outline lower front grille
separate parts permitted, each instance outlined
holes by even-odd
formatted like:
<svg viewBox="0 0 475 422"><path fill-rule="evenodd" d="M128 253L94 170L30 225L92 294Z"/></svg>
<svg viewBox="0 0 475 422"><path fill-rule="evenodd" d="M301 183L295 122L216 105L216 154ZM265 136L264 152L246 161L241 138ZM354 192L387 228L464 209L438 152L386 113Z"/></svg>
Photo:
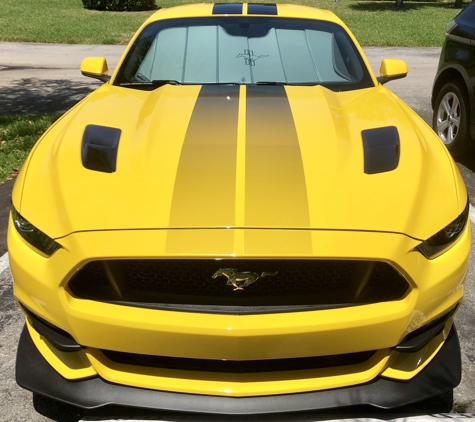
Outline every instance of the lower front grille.
<svg viewBox="0 0 475 422"><path fill-rule="evenodd" d="M243 314L281 312L342 307L396 300L404 296L409 288L407 281L389 264L382 262L339 260L210 260L152 259L148 260L114 260L94 261L87 264L74 275L68 285L73 294L80 298L118 303L123 305L178 310L191 312Z"/></svg>
<svg viewBox="0 0 475 422"><path fill-rule="evenodd" d="M117 363L148 367L206 372L235 373L254 373L305 370L353 365L363 363L367 361L374 355L375 351L370 351L347 354L324 356L280 359L262 360L238 361L182 358L136 354L112 351L106 350L102 350L103 354L110 360Z"/></svg>

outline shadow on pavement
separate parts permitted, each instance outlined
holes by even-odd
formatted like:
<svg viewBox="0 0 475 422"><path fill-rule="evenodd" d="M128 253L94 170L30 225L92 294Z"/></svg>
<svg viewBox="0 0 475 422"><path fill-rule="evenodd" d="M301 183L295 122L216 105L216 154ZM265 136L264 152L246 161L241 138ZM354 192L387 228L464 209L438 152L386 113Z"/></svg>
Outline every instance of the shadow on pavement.
<svg viewBox="0 0 475 422"><path fill-rule="evenodd" d="M462 164L473 172L475 172L475 140L472 140L464 151L454 157L455 161L456 161Z"/></svg>
<svg viewBox="0 0 475 422"><path fill-rule="evenodd" d="M26 78L17 80L8 86L0 87L0 114L31 114L42 113L65 112L80 100L99 86L98 85L87 83L82 83L66 79L48 80L33 78Z"/></svg>

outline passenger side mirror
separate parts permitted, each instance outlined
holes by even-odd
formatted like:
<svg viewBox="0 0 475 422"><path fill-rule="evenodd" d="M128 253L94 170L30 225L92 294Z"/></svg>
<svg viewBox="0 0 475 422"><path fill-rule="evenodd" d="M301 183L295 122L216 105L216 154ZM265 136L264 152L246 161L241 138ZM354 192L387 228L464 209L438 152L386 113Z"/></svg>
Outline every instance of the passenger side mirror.
<svg viewBox="0 0 475 422"><path fill-rule="evenodd" d="M406 77L408 70L407 64L403 60L397 59L384 59L381 64L380 71L380 75L377 79L379 83L384 84L387 82L394 80L399 79Z"/></svg>

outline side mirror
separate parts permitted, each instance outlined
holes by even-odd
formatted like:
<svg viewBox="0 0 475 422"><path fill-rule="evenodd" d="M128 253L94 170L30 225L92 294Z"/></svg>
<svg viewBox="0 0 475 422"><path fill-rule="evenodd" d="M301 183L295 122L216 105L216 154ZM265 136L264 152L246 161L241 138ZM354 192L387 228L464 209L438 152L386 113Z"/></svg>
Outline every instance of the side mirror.
<svg viewBox="0 0 475 422"><path fill-rule="evenodd" d="M101 80L101 81L106 82L110 80L110 76L108 74L108 68L106 59L102 57L88 57L83 60L80 67L81 73L85 76L90 77Z"/></svg>
<svg viewBox="0 0 475 422"><path fill-rule="evenodd" d="M380 71L380 77L377 77L378 82L382 84L393 80L400 79L406 77L408 70L407 64L403 60L397 59L384 59L381 64Z"/></svg>

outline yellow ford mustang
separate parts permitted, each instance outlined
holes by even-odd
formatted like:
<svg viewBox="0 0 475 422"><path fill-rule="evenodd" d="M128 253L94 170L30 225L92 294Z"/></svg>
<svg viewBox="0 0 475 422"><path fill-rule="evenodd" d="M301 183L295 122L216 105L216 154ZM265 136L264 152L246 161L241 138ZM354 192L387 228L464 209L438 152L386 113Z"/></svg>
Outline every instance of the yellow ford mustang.
<svg viewBox="0 0 475 422"><path fill-rule="evenodd" d="M352 34L333 13L306 7L268 4L204 4L159 10L139 29L111 78L104 58L87 58L82 64L81 71L106 83L63 116L35 145L14 185L8 243L16 297L27 318L18 349L17 382L28 390L85 408L116 404L158 409L229 414L299 411L364 404L390 409L450 391L460 381L460 351L453 318L462 298L470 244L467 191L457 168L435 133L382 83L407 75L406 63L393 59L384 60L377 79Z"/></svg>

